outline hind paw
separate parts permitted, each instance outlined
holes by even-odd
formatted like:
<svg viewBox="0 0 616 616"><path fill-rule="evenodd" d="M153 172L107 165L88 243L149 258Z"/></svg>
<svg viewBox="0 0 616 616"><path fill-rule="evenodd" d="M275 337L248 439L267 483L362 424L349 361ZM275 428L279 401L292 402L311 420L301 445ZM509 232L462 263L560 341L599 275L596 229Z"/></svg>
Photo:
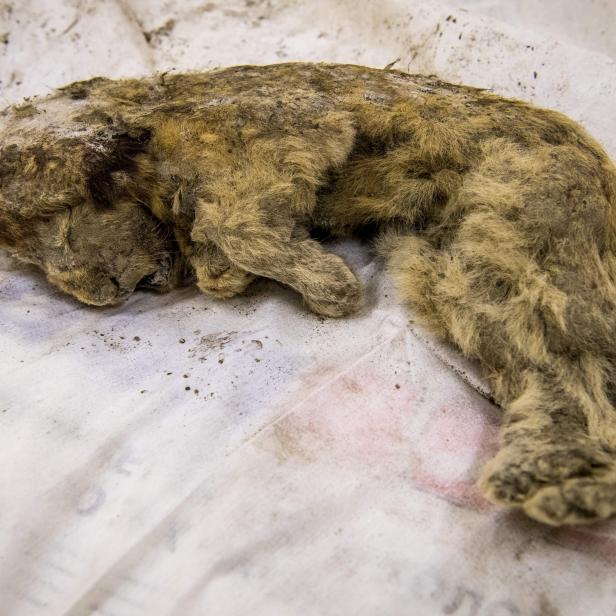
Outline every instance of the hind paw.
<svg viewBox="0 0 616 616"><path fill-rule="evenodd" d="M523 509L527 515L541 522L555 526L566 524L586 524L605 519L616 513L616 471L601 477L585 477L566 480L560 485L547 486L538 490L533 497L524 503Z"/></svg>
<svg viewBox="0 0 616 616"><path fill-rule="evenodd" d="M479 483L481 491L489 500L498 504L521 507L530 517L552 525L589 522L607 517L616 511L616 460L597 443L585 439L566 444L512 444L501 450L494 459L487 464Z"/></svg>

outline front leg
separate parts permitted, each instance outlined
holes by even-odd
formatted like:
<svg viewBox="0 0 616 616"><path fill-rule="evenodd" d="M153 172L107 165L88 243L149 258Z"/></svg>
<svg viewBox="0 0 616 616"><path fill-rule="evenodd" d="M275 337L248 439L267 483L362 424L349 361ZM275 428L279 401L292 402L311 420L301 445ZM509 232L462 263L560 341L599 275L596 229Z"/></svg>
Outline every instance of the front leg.
<svg viewBox="0 0 616 616"><path fill-rule="evenodd" d="M319 314L330 316L344 316L357 310L361 304L362 295L360 283L341 258L326 251L320 244L301 233L301 221L309 219L316 205L316 191L327 180L327 172L343 165L355 143L352 119L344 114L329 113L294 134L272 131L272 135L247 139L237 151L229 148L230 155L222 166L208 170L209 177L205 192L213 197L197 204L191 238L198 244L214 243L236 269L276 280L301 293L310 309Z"/></svg>
<svg viewBox="0 0 616 616"><path fill-rule="evenodd" d="M211 241L215 243L236 270L276 280L292 288L301 294L309 308L315 313L332 317L345 316L358 310L362 301L362 290L359 281L340 257L328 252L317 241L293 232L293 222L287 215L283 216L275 223L265 224L262 211L253 204L244 202L229 204L201 203L198 209L192 235L193 242L201 243Z"/></svg>

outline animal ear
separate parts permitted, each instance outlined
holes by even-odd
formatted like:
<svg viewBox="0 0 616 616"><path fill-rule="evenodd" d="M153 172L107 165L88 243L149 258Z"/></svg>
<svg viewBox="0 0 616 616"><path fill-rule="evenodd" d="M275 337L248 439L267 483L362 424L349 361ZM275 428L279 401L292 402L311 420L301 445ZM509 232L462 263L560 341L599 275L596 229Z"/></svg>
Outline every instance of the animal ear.
<svg viewBox="0 0 616 616"><path fill-rule="evenodd" d="M94 141L85 157L87 179L86 183L88 192L94 204L101 208L110 208L116 199L120 196L122 185L113 175L119 172L130 175L136 171L138 167L136 157L146 151L151 138L151 131L147 129L140 129L135 131L116 133Z"/></svg>

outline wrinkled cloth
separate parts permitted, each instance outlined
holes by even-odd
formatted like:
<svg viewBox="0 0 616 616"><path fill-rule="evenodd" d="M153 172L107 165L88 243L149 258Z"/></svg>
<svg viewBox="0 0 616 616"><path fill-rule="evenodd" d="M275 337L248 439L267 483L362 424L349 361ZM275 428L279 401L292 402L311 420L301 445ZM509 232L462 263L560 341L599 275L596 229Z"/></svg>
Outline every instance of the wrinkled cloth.
<svg viewBox="0 0 616 616"><path fill-rule="evenodd" d="M258 281L242 296L220 303L189 287L163 296L138 291L118 309L90 309L57 292L36 270L0 259L0 612L13 615L88 614L131 616L138 614L295 615L450 614L476 616L611 614L616 611L616 522L584 528L553 529L487 503L474 486L482 465L496 450L500 415L476 367L413 323L413 314L401 305L383 267L364 242L345 241L330 246L346 258L367 288L367 305L359 315L337 321L309 314L296 294L271 281ZM580 121L616 156L616 68L610 47L583 49L581 36L553 38L498 13L492 0L490 16L432 2L321 0L166 1L25 0L0 4L0 79L3 105L97 73L114 77L238 64L299 60L348 62L428 73L560 109Z"/></svg>

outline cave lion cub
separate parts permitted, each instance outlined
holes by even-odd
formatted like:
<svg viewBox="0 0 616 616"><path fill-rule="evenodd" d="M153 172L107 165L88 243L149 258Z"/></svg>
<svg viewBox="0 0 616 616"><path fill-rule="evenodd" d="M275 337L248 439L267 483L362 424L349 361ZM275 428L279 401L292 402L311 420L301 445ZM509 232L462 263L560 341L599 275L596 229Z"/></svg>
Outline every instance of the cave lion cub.
<svg viewBox="0 0 616 616"><path fill-rule="evenodd" d="M616 169L602 148L580 127L561 114L434 78L350 65L289 63L269 66L242 66L202 73L157 75L149 78L117 81L101 78L71 84L50 95L0 112L0 247L42 268L51 282L83 302L98 305L118 304L140 285L164 291L194 279L202 292L223 298L242 292L255 277L271 278L298 291L311 311L333 317L351 314L361 306L363 289L349 267L314 238L315 230L337 237L371 229L402 297L427 327L478 362L504 415L499 452L485 467L479 486L491 501L522 508L529 516L552 525L593 522L616 512Z"/></svg>

